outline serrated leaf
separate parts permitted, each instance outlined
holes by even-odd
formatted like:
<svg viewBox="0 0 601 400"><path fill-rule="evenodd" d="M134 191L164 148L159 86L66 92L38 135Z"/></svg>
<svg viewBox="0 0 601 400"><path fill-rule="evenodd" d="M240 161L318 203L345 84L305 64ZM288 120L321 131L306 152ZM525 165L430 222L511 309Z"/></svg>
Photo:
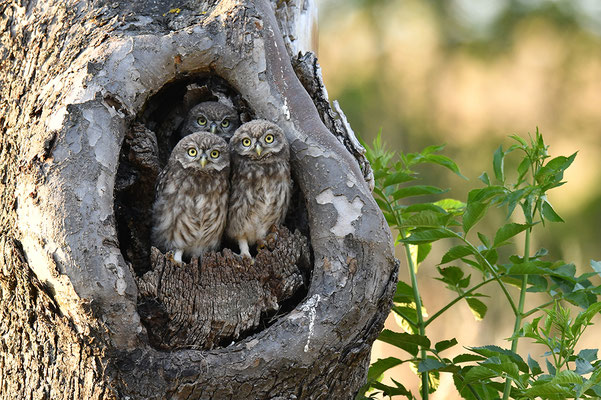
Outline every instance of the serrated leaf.
<svg viewBox="0 0 601 400"><path fill-rule="evenodd" d="M445 264L464 257L474 254L472 249L468 246L461 245L459 246L455 246L448 250L444 255L441 260L440 264Z"/></svg>
<svg viewBox="0 0 601 400"><path fill-rule="evenodd" d="M573 395L571 390L560 385L555 383L549 382L533 386L522 393L528 398L542 397L543 398L557 398L558 395L562 395L567 397Z"/></svg>
<svg viewBox="0 0 601 400"><path fill-rule="evenodd" d="M411 396L411 393L405 388L401 384L401 386L394 387L384 384L380 382L372 382L371 385L374 389L381 390L385 396Z"/></svg>
<svg viewBox="0 0 601 400"><path fill-rule="evenodd" d="M457 340L454 337L453 339L440 341L435 344L435 348L437 352L441 352L454 346L458 344Z"/></svg>
<svg viewBox="0 0 601 400"><path fill-rule="evenodd" d="M494 152L493 159L493 168L495 176L497 180L504 183L505 179L504 174L504 160L505 154L503 151L502 146L498 146L500 147Z"/></svg>
<svg viewBox="0 0 601 400"><path fill-rule="evenodd" d="M401 333L396 332L386 329L384 329L378 337L378 340L384 341L395 346L399 343L407 343L420 346L425 348L429 348L431 344L430 340L425 336L415 334Z"/></svg>
<svg viewBox="0 0 601 400"><path fill-rule="evenodd" d="M477 299L473 298L467 298L466 300L476 320L482 320L484 317L487 311L487 307L484 303Z"/></svg>
<svg viewBox="0 0 601 400"><path fill-rule="evenodd" d="M464 379L464 383L467 384L491 378L498 376L497 373L485 367L481 366L475 366L470 369L465 375Z"/></svg>
<svg viewBox="0 0 601 400"><path fill-rule="evenodd" d="M477 202L468 202L463 217L463 231L467 234L470 229L484 216L489 205L489 203Z"/></svg>
<svg viewBox="0 0 601 400"><path fill-rule="evenodd" d="M507 240L511 238L525 230L529 228L529 226L525 224L511 223L506 224L497 231L494 239L493 248L498 246Z"/></svg>
<svg viewBox="0 0 601 400"><path fill-rule="evenodd" d="M426 358L428 359L422 360L420 361L418 365L418 370L417 368L418 373L426 372L434 370L437 370L446 366L442 363L436 359L430 358Z"/></svg>
<svg viewBox="0 0 601 400"><path fill-rule="evenodd" d="M417 231L412 232L410 236L400 242L411 244L416 244L429 243L445 238L456 237L453 233L446 230L440 229L428 229L426 230Z"/></svg>
<svg viewBox="0 0 601 400"><path fill-rule="evenodd" d="M496 372L500 376L505 374L515 380L519 380L519 370L517 365L511 362L503 362L498 364L496 363L486 363L486 362L481 365Z"/></svg>
<svg viewBox="0 0 601 400"><path fill-rule="evenodd" d="M581 358L577 358L575 361L575 367L576 365L575 371L577 374L582 375L588 374L594 370L594 368L590 362L586 360Z"/></svg>
<svg viewBox="0 0 601 400"><path fill-rule="evenodd" d="M368 374L368 380L378 380L383 373L388 370L394 367L403 363L403 361L397 358L393 357L387 357L389 358L379 359L369 367Z"/></svg>
<svg viewBox="0 0 601 400"><path fill-rule="evenodd" d="M481 355L489 358L495 356L502 358L507 357L517 364L519 368L522 372L528 372L529 370L528 366L525 362L520 355L510 350L501 348L501 347L494 345L486 345L488 346L470 347L469 350L473 351Z"/></svg>
<svg viewBox="0 0 601 400"><path fill-rule="evenodd" d="M597 360L597 357L598 349L583 349L578 353L578 357L588 361L593 362Z"/></svg>
<svg viewBox="0 0 601 400"><path fill-rule="evenodd" d="M532 359L530 355L528 355L527 363L533 375L538 375L543 373L543 372L539 364L536 360Z"/></svg>
<svg viewBox="0 0 601 400"><path fill-rule="evenodd" d="M416 185L402 188L395 191L391 196L396 200L403 198L415 196L441 194L446 192L449 190L444 190L434 186Z"/></svg>
<svg viewBox="0 0 601 400"><path fill-rule="evenodd" d="M541 207L541 211L543 218L552 222L564 222L564 221L554 210L549 202L545 201L544 200Z"/></svg>
<svg viewBox="0 0 601 400"><path fill-rule="evenodd" d="M583 378L579 375L573 371L569 370L563 370L556 375L550 382L553 383L562 385L575 384L583 384Z"/></svg>
<svg viewBox="0 0 601 400"><path fill-rule="evenodd" d="M392 345L396 347L406 351L415 357L419 351L418 346L422 346L428 348L430 344L429 340L423 336L404 333L395 332L387 329L384 329L380 334L377 339L378 340Z"/></svg>

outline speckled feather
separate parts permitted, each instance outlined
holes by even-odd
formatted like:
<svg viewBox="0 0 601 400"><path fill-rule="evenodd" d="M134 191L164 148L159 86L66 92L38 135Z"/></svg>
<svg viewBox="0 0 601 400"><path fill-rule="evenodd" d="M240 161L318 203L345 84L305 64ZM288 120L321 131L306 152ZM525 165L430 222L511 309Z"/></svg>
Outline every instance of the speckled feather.
<svg viewBox="0 0 601 400"><path fill-rule="evenodd" d="M196 257L207 251L214 250L219 247L226 222L229 187L229 151L226 141L208 132L198 132L185 137L174 147L167 165L159 175L156 188L156 195L153 207L153 221L152 240L154 245L165 251L183 251L183 255ZM199 161L202 154L207 155L207 165L202 169ZM187 152L191 147L197 150L197 157L190 157ZM209 155L214 150L220 151L219 157L213 160Z"/></svg>
<svg viewBox="0 0 601 400"><path fill-rule="evenodd" d="M226 234L239 242L244 239L250 246L265 237L271 225L278 225L282 223L286 215L291 193L291 183L289 161L289 147L284 132L276 125L266 120L254 120L243 125L236 131L230 143L232 158L232 168L231 187ZM265 143L265 136L270 133L274 136L273 144ZM242 145L242 141L247 138L253 143L247 148ZM254 148L258 142L263 150L259 156Z"/></svg>
<svg viewBox="0 0 601 400"><path fill-rule="evenodd" d="M210 101L200 103L192 108L188 113L186 119L182 125L180 136L183 137L193 132L200 131L205 131L210 132L212 124L215 124L214 133L229 142L235 131L240 125L240 119L238 111L222 103ZM205 125L200 125L198 122L199 117L204 117L207 121ZM224 127L222 124L224 120L228 120L228 126Z"/></svg>

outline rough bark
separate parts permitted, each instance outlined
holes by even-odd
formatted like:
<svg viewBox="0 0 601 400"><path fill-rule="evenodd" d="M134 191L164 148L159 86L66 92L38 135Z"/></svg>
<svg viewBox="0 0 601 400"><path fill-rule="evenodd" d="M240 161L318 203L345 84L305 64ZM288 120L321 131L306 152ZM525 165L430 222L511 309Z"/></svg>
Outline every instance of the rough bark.
<svg viewBox="0 0 601 400"><path fill-rule="evenodd" d="M0 261L1 313L0 330L0 398L105 399L176 399L269 398L350 399L364 380L370 347L386 316L396 280L397 267L392 254L390 234L355 159L325 126L312 100L295 75L289 59L308 42L291 36L297 26L306 26L299 13L286 13L288 20L276 20L272 4L267 1L140 1L131 3L95 2L23 1L0 5L0 93L0 223L3 257ZM124 139L152 102L152 97L168 86L201 74L213 74L225 80L248 104L254 116L272 120L285 130L291 146L293 175L307 212L306 218L313 255L313 271L305 299L271 325L227 347L205 351L186 349L167 352L153 347L137 310L138 289L118 240L114 198L119 159ZM288 27L284 36L277 25Z"/></svg>

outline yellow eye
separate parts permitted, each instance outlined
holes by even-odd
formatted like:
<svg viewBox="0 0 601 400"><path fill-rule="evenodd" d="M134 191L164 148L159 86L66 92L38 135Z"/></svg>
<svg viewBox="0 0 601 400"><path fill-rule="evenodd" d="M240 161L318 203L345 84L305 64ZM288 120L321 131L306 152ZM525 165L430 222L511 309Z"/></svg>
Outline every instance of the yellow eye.
<svg viewBox="0 0 601 400"><path fill-rule="evenodd" d="M196 157L197 155L197 150L194 148L190 148L187 150L187 154L191 157Z"/></svg>
<svg viewBox="0 0 601 400"><path fill-rule="evenodd" d="M199 117L197 121L199 125L203 126L207 124L207 119L204 117Z"/></svg>
<svg viewBox="0 0 601 400"><path fill-rule="evenodd" d="M248 138L246 138L242 140L242 143L244 147L249 147L251 144L251 140Z"/></svg>
<svg viewBox="0 0 601 400"><path fill-rule="evenodd" d="M220 154L221 153L217 150L212 150L210 154L211 158L218 158Z"/></svg>
<svg viewBox="0 0 601 400"><path fill-rule="evenodd" d="M231 122L227 119L225 119L221 122L221 126L224 128L225 128L229 127L230 123Z"/></svg>
<svg viewBox="0 0 601 400"><path fill-rule="evenodd" d="M266 135L264 139L267 144L268 142L268 144L273 142L274 140L274 136L271 134L267 134L269 135Z"/></svg>

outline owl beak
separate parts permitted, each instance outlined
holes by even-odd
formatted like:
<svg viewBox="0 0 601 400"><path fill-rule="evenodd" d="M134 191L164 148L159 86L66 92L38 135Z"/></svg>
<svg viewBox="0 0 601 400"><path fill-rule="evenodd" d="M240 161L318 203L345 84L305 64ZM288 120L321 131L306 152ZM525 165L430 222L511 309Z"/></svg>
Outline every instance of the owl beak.
<svg viewBox="0 0 601 400"><path fill-rule="evenodd" d="M201 167L204 168L207 163L207 159L206 156L203 155L200 160Z"/></svg>
<svg viewBox="0 0 601 400"><path fill-rule="evenodd" d="M213 122L210 127L210 131L212 134L216 134L217 124Z"/></svg>
<svg viewBox="0 0 601 400"><path fill-rule="evenodd" d="M263 149L262 148L258 143L255 148L255 150L258 156L260 156Z"/></svg>

